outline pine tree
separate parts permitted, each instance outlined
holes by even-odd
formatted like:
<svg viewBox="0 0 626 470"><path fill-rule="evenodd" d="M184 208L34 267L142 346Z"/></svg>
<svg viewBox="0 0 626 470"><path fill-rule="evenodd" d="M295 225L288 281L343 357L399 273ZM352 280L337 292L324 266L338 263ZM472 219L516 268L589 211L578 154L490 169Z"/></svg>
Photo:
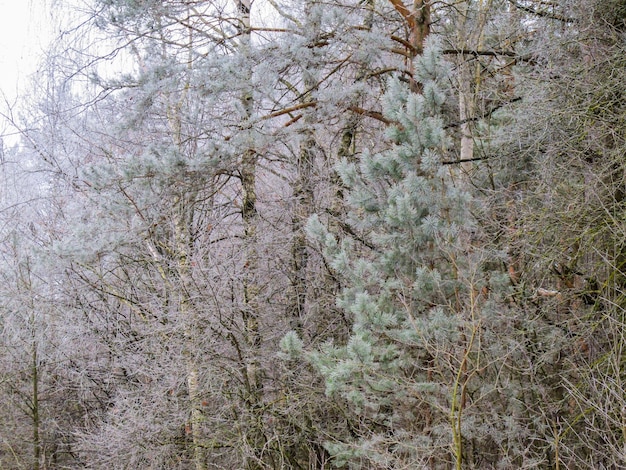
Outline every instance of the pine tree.
<svg viewBox="0 0 626 470"><path fill-rule="evenodd" d="M461 366L457 354L464 340L462 330L463 316L471 294L462 281L460 270L465 269L467 255L462 252L463 241L468 232L468 194L456 186L450 172L442 163L450 149L451 140L445 134L442 108L446 101L447 68L436 40L428 39L424 54L416 62L416 74L423 93L413 93L398 80L391 81L385 97L385 116L396 124L389 128L388 137L393 143L387 151L364 156L359 164L342 161L337 168L346 187L351 208L349 223L360 240L344 240L340 245L322 227L317 218L308 225L310 234L324 243L333 267L345 282L338 304L353 317L353 331L345 347L329 347L314 356L314 362L326 378L327 393L341 395L359 416L363 427L357 431L360 439L357 443L328 444L338 464L356 459L394 468L409 464L427 463L432 457L443 461L454 458L449 453L452 435L449 418L456 395L454 376ZM432 450L439 448L438 457Z"/></svg>
<svg viewBox="0 0 626 470"><path fill-rule="evenodd" d="M397 79L390 81L385 98L385 115L392 123L388 131L389 148L383 152L364 154L359 163L341 162L338 169L345 187L350 210L347 223L353 236L339 240L325 229L319 216L312 218L308 226L309 235L322 245L328 262L344 286L337 303L354 324L349 338L344 345L328 344L308 357L326 379L326 393L343 401L352 425L353 438L326 442L336 465L354 468L437 468L536 467L545 463L548 428L532 411L532 401L538 398L527 392L525 383L534 367L528 368L528 360L536 346L528 335L534 319L526 319L511 298L511 287L502 252L489 250L477 218L480 201L471 196L467 182L449 162L456 161L460 143L446 135L446 114L454 105L448 87L449 70L436 38L430 36L414 66L419 94ZM282 345L286 354L296 354L301 345L291 333Z"/></svg>

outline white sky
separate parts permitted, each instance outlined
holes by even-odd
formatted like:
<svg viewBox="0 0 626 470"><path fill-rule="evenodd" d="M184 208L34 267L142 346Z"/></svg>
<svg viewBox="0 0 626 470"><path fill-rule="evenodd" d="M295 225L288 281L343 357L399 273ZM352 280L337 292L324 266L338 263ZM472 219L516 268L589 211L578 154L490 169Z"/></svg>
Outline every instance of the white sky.
<svg viewBox="0 0 626 470"><path fill-rule="evenodd" d="M68 5L81 3L75 0L0 0L0 92L0 102L3 94L11 101L21 92L27 91L27 78L37 70L38 59L56 32L60 23L68 10ZM259 7L267 6L263 2Z"/></svg>
<svg viewBox="0 0 626 470"><path fill-rule="evenodd" d="M37 60L47 43L51 35L52 26L48 0L0 0L0 90L11 100L15 98L20 87L24 87L26 78L36 70Z"/></svg>
<svg viewBox="0 0 626 470"><path fill-rule="evenodd" d="M82 0L0 0L0 137L13 133L3 116L7 111L7 105L12 108L16 103L17 97L21 94L28 93L29 81L37 69L44 52L54 36L58 34L64 23L71 18L72 6L80 4Z"/></svg>
<svg viewBox="0 0 626 470"><path fill-rule="evenodd" d="M0 136L5 135L5 143L11 144L15 138L14 130L9 126L3 115L10 107L14 107L18 96L28 90L29 77L36 72L38 63L53 33L54 27L51 12L51 0L0 0Z"/></svg>

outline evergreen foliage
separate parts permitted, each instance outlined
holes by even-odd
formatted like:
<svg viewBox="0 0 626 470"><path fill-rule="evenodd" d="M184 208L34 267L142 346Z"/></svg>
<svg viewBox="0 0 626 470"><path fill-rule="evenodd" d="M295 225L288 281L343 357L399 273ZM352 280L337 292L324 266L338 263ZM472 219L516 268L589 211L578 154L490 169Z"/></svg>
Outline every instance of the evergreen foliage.
<svg viewBox="0 0 626 470"><path fill-rule="evenodd" d="M464 249L472 231L469 195L455 184L453 172L441 163L449 155L451 142L444 129L442 106L446 99L446 88L449 69L441 54L440 44L431 36L415 65L416 74L422 86L422 94L413 93L397 79L391 81L384 99L386 116L394 122L386 135L393 144L384 152L364 155L359 163L339 162L338 171L346 188L350 210L348 221L367 245L345 240L339 246L321 227L317 217L309 223L309 233L325 244L331 265L342 278L345 286L338 303L352 318L353 330L345 347L326 349L313 355L313 362L326 377L326 393L339 395L349 402L361 421L358 443L328 444L339 466L349 461L392 468L425 465L429 462L452 462L454 450L450 418L456 411L454 402L460 398L454 374L465 374L462 358L466 327L476 318L470 318L470 291L483 286L465 284L470 266L475 260Z"/></svg>
<svg viewBox="0 0 626 470"><path fill-rule="evenodd" d="M122 468L181 469L417 469L620 468L624 466L626 246L624 242L625 58L624 0L511 1L309 0L97 0L81 2L82 12L68 14L19 111L3 103L2 113L21 140L0 152L0 467L44 469Z"/></svg>

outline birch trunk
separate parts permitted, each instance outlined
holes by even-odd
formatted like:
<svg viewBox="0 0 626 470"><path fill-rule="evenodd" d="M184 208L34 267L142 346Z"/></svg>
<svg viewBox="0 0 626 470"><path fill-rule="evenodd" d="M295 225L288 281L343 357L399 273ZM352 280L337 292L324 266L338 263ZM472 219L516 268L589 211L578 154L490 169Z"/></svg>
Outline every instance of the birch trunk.
<svg viewBox="0 0 626 470"><path fill-rule="evenodd" d="M466 62L464 56L461 56L459 67L459 119L461 123L460 129L461 133L460 146L460 159L463 172L467 174L472 169L472 160L474 156L474 140L471 122L471 118L475 115L475 106L474 93L472 89L472 80L471 65Z"/></svg>
<svg viewBox="0 0 626 470"><path fill-rule="evenodd" d="M195 197L181 195L176 202L177 209L174 224L177 254L177 275L179 279L178 286L174 288L172 294L178 294L178 307L180 318L184 325L185 347L184 352L185 358L187 390L191 409L190 422L190 428L192 440L194 465L196 470L206 470L207 466L203 440L202 425L204 418L201 406L201 392L199 386L199 369L195 357L197 341L197 333L195 327L195 316L190 304L187 286L191 284L191 277L189 269L189 251L191 244L190 228L193 218L192 202Z"/></svg>
<svg viewBox="0 0 626 470"><path fill-rule="evenodd" d="M242 193L242 208L244 261L242 278L243 282L243 300L242 317L246 347L245 364L245 379L247 391L246 404L250 416L249 429L244 429L243 438L250 447L253 455L246 456L246 467L250 469L262 468L261 461L265 441L263 433L260 404L261 400L261 372L259 359L261 340L259 321L259 296L260 290L258 282L259 259L258 248L258 231L259 219L257 207L256 181L257 163L257 155L252 137L249 133L247 146L243 151L240 174ZM238 15L238 26L240 37L239 52L244 60L250 58L252 45L250 24L251 0L236 0ZM241 99L244 110L242 132L250 132L254 106L252 85L251 69L246 70L248 84L242 93Z"/></svg>
<svg viewBox="0 0 626 470"><path fill-rule="evenodd" d="M192 441L192 452L195 470L207 470L207 465L202 426L205 419L201 407L201 392L199 384L199 367L195 358L197 350L197 334L195 326L195 313L191 307L188 288L192 283L189 263L192 247L191 233L194 217L194 202L197 195L195 190L188 191L180 188L180 193L175 195L173 220L177 284L166 281L171 290L172 298L178 298L178 311L180 320L184 325L183 331L185 343L183 351L186 371L186 383L190 409L190 418L189 425ZM183 152L182 121L181 111L186 102L190 86L188 78L184 84L180 98L176 103L169 107L167 114L173 141L179 151ZM187 70L191 73L193 57L193 30L187 27ZM190 24L189 17L191 13L188 9L187 14L187 24Z"/></svg>
<svg viewBox="0 0 626 470"><path fill-rule="evenodd" d="M477 110L477 99L481 86L481 72L480 63L474 58L461 53L458 58L458 80L459 116L461 134L460 141L460 155L461 167L464 174L468 174L472 168L472 161L474 157L474 134L473 125ZM457 46L459 50L482 50L484 31L487 19L487 13L491 5L491 1L479 0L477 7L471 6L469 2L465 2L459 5L458 10L457 37ZM470 17L470 9L475 9L475 18L473 22L468 21Z"/></svg>

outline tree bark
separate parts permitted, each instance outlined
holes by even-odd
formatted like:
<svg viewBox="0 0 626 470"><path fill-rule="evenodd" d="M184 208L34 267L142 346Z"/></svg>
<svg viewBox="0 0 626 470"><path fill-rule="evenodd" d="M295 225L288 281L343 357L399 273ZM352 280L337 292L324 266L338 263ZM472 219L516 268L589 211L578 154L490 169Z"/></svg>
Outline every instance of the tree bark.
<svg viewBox="0 0 626 470"><path fill-rule="evenodd" d="M423 51L424 41L430 32L431 14L431 9L430 0L414 0L411 8L406 7L401 0L389 0L398 13L403 17L408 34L407 59L407 66L410 78L411 90L416 93L421 92L421 85L414 79L414 61L417 56L421 55Z"/></svg>
<svg viewBox="0 0 626 470"><path fill-rule="evenodd" d="M242 316L246 349L245 357L246 404L250 418L246 439L251 446L252 456L246 458L246 467L252 470L259 468L265 441L261 423L261 379L262 375L259 358L261 341L259 321L259 298L260 290L258 282L259 261L258 244L258 230L259 220L256 189L257 155L251 134L248 134L248 145L243 151L240 173L242 196L243 245L244 261L242 277L243 285L243 301ZM251 49L251 31L250 22L251 0L236 0L238 15L238 26L240 37L239 52L244 60L250 57ZM254 102L251 81L251 70L246 70L248 85L242 91L241 100L244 110L242 132L250 132Z"/></svg>

